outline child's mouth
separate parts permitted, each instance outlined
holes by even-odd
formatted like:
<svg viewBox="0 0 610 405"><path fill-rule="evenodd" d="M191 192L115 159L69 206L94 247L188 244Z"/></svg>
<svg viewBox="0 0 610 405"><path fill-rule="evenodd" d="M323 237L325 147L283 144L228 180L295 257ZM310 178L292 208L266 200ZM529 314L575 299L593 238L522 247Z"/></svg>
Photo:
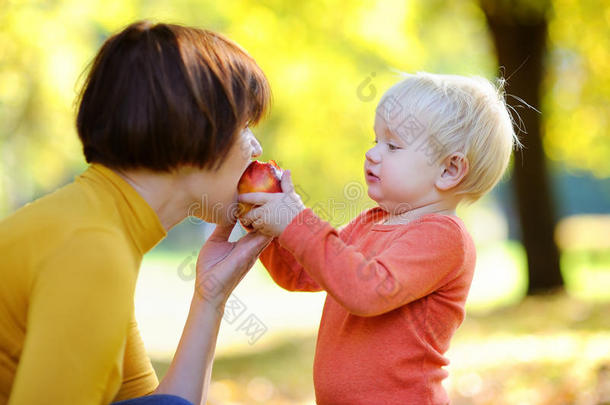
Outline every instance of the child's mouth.
<svg viewBox="0 0 610 405"><path fill-rule="evenodd" d="M370 170L367 170L366 175L366 180L370 182L379 182L380 180L380 178L372 173Z"/></svg>

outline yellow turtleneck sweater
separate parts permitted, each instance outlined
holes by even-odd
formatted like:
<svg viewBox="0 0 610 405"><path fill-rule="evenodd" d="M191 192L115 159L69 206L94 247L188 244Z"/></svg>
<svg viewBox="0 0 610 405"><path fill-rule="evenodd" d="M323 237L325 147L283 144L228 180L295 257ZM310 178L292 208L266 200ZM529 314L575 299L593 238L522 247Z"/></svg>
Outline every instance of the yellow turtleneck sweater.
<svg viewBox="0 0 610 405"><path fill-rule="evenodd" d="M107 167L94 163L71 183L54 192L26 205L0 222L0 405L75 404L107 404L111 402L146 395L157 387L158 381L142 342L134 316L134 291L142 256L167 235L154 211L133 187Z"/></svg>

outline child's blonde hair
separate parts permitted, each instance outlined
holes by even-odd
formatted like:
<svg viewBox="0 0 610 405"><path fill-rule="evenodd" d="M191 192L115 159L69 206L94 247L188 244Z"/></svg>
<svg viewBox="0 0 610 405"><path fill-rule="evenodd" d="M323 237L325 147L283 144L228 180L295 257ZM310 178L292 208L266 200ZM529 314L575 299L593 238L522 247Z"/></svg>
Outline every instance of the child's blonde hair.
<svg viewBox="0 0 610 405"><path fill-rule="evenodd" d="M522 146L513 128L513 120L506 103L504 93L504 80L500 79L497 87L484 77L435 74L419 72L415 74L402 73L406 78L389 89L383 96L377 109L377 113L386 120L389 129L409 144L418 142L432 159L429 163L438 162L455 152L462 152L469 160L469 172L454 190L454 194L463 196L463 202L473 203L492 189L502 177L508 165L513 147Z"/></svg>

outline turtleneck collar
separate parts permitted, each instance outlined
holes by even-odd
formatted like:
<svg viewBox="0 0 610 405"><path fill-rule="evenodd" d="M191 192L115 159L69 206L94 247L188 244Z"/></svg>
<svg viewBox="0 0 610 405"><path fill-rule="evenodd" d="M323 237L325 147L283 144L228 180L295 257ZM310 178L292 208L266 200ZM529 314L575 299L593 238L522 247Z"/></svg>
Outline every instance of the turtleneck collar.
<svg viewBox="0 0 610 405"><path fill-rule="evenodd" d="M120 176L109 168L99 163L92 163L87 170L79 176L84 179L90 179L103 184L106 189L111 193L115 200L117 208L134 243L142 255L149 251L165 237L167 233L155 211L139 193L127 182Z"/></svg>

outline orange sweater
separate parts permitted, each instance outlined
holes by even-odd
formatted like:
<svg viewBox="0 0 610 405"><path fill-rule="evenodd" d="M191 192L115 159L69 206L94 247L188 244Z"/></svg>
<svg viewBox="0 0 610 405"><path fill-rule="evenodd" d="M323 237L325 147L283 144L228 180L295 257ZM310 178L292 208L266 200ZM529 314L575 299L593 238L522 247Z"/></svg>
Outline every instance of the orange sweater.
<svg viewBox="0 0 610 405"><path fill-rule="evenodd" d="M398 225L381 225L387 213L377 206L362 213L340 232L315 215L311 209L303 210L260 256L262 262L278 285L293 291L326 291L327 295L319 330L314 365L314 383L318 405L399 404L445 404L450 401L441 383L448 374L442 367L449 363L444 356L453 334L464 318L464 306L473 275L476 256L474 244L463 223L458 217L438 214L427 214L408 224Z"/></svg>

